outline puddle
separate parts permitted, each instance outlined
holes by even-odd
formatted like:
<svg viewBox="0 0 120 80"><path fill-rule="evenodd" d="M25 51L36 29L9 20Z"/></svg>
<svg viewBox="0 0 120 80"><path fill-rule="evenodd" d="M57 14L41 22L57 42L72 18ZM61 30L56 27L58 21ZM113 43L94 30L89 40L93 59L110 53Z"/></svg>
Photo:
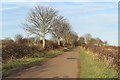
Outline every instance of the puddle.
<svg viewBox="0 0 120 80"><path fill-rule="evenodd" d="M69 59L76 59L78 58L74 58L70 57L72 58L66 58Z"/></svg>

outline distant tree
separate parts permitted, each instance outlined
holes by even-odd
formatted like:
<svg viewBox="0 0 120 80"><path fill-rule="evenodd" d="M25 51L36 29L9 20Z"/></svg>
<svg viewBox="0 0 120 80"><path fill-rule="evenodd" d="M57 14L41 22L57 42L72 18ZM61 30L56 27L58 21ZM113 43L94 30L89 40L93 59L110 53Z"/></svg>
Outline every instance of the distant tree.
<svg viewBox="0 0 120 80"><path fill-rule="evenodd" d="M98 46L102 46L103 45L103 41L99 38L96 38L96 39Z"/></svg>
<svg viewBox="0 0 120 80"><path fill-rule="evenodd" d="M90 39L91 41L92 35L89 33L88 33L84 35L85 41L87 43L89 43Z"/></svg>
<svg viewBox="0 0 120 80"><path fill-rule="evenodd" d="M90 45L98 45L98 43L97 39L93 38L91 38L87 44Z"/></svg>
<svg viewBox="0 0 120 80"><path fill-rule="evenodd" d="M73 46L77 46L78 45L77 40L78 42L78 37L77 33L76 33L72 31L68 34L68 39L67 39L69 44L71 44Z"/></svg>
<svg viewBox="0 0 120 80"><path fill-rule="evenodd" d="M81 46L85 44L85 40L84 37L80 37L78 41L78 44Z"/></svg>
<svg viewBox="0 0 120 80"><path fill-rule="evenodd" d="M63 45L67 44L68 42L69 36L68 36L70 33L71 29L71 25L67 22L65 21L63 24L62 30L61 34L62 34Z"/></svg>
<svg viewBox="0 0 120 80"><path fill-rule="evenodd" d="M109 44L107 43L109 42L105 41L103 42L105 46Z"/></svg>
<svg viewBox="0 0 120 80"><path fill-rule="evenodd" d="M45 47L45 35L50 32L50 31L53 27L54 18L56 17L57 13L58 12L54 9L49 7L42 7L38 6L36 7L32 10L31 11L31 12L27 19L26 18L26 23L24 23L24 30L25 30L31 34L31 35L35 34L33 35L37 35L41 37L42 37L43 47L44 49Z"/></svg>
<svg viewBox="0 0 120 80"><path fill-rule="evenodd" d="M16 34L15 37L15 41L16 43L20 43L21 42L23 38L21 34Z"/></svg>

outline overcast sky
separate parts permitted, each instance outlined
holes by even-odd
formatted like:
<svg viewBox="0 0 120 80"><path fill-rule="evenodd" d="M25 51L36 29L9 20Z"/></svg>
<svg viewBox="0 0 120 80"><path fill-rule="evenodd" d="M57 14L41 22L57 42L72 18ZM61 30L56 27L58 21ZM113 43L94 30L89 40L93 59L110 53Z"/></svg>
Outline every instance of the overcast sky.
<svg viewBox="0 0 120 80"><path fill-rule="evenodd" d="M69 22L72 26L73 31L74 31L80 36L84 35L86 33L91 33L93 37L98 37L109 42L109 43L113 45L117 45L118 43L118 3L116 2L5 2L4 4L3 2L1 7L0 5L0 15L1 13L0 17L3 16L0 19L0 24L1 22L0 27L2 27L2 36L0 36L0 39L6 38L7 37L14 38L15 34L21 34L25 37L27 36L25 31L20 27L22 27L21 22L22 24L25 20L27 16L30 11L30 9L37 5L42 6L49 6L58 10L59 14L64 16ZM49 35L46 37L50 37Z"/></svg>

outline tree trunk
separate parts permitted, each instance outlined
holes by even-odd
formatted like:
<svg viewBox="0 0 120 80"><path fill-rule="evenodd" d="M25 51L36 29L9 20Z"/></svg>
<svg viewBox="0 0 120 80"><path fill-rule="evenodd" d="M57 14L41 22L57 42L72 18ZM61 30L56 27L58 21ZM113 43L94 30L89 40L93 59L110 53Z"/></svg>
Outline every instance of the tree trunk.
<svg viewBox="0 0 120 80"><path fill-rule="evenodd" d="M58 46L60 46L60 39L58 39Z"/></svg>
<svg viewBox="0 0 120 80"><path fill-rule="evenodd" d="M42 45L43 43L43 48L45 48L45 37L43 35L42 41L43 41Z"/></svg>

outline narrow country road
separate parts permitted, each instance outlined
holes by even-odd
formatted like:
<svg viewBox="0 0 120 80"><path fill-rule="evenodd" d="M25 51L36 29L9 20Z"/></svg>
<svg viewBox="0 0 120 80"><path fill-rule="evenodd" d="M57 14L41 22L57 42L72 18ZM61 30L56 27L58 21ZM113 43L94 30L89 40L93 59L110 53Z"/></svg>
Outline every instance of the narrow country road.
<svg viewBox="0 0 120 80"><path fill-rule="evenodd" d="M79 78L79 51L77 49L74 49L70 50L61 55L58 56L42 63L42 65L35 66L24 70L13 75L11 75L7 78Z"/></svg>

